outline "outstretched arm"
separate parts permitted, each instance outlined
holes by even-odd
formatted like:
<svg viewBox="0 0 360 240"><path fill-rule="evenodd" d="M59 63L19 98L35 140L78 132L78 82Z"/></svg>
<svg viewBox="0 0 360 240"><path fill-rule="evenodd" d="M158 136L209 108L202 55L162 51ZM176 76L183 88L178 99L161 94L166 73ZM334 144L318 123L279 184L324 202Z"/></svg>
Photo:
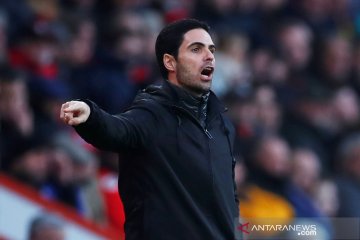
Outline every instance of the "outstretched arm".
<svg viewBox="0 0 360 240"><path fill-rule="evenodd" d="M100 149L117 152L121 150L143 146L148 138L149 134L149 129L155 129L154 125L155 123L153 114L146 110L142 109L133 109L119 115L112 115L102 110L93 102L86 100L85 102L81 101L71 101L64 104L62 106L60 114L60 118L67 124L75 127L75 129L82 138L89 143Z"/></svg>

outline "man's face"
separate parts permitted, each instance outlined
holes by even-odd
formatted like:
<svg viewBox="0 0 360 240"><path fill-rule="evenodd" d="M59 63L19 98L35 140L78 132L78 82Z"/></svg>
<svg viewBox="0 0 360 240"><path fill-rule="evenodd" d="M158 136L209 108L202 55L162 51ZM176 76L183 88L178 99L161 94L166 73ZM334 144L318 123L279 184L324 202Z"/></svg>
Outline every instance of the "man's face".
<svg viewBox="0 0 360 240"><path fill-rule="evenodd" d="M215 48L214 44L209 34L203 29L198 28L188 31L184 36L183 41L179 47L178 56L176 64L176 77L178 85L197 95L200 95L210 90L213 74L215 67L215 60L214 56Z"/></svg>

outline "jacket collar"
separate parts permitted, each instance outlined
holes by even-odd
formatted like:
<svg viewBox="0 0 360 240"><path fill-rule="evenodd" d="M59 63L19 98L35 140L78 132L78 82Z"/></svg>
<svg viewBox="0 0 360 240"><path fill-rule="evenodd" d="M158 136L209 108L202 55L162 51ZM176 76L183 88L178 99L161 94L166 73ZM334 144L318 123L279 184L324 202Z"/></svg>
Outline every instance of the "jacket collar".
<svg viewBox="0 0 360 240"><path fill-rule="evenodd" d="M155 99L165 105L182 108L186 108L182 103L181 98L186 96L188 93L184 89L177 87L179 90L177 92L175 86L166 80L162 80L162 83L152 84L146 88L141 91L136 97L135 102L140 101L143 99L145 100L149 98ZM208 104L207 108L208 116L210 117L213 115L221 113L227 110L212 91L210 89L208 99L207 105Z"/></svg>
<svg viewBox="0 0 360 240"><path fill-rule="evenodd" d="M207 108L210 92L202 95L203 96L197 97L196 97L189 93L189 92L182 88L172 84L167 81L167 82L163 83L166 85L164 89L168 88L168 89L173 95L174 99L176 99L173 104L188 112L199 121L203 128L204 127L206 126L207 114Z"/></svg>
<svg viewBox="0 0 360 240"><path fill-rule="evenodd" d="M188 92L186 90L176 86L169 82L164 80L158 89L169 104L176 107L184 108L189 111L189 106L198 106L203 101L207 101L207 118L210 119L215 115L226 111L226 109L213 92L210 90L207 96L202 96L204 99L200 99L193 96Z"/></svg>

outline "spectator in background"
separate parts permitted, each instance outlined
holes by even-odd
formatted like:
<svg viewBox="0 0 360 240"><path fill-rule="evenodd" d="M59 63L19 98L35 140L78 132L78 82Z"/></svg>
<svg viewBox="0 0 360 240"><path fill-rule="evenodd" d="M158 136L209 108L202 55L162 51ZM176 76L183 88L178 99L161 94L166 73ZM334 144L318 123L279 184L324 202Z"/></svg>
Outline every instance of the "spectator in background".
<svg viewBox="0 0 360 240"><path fill-rule="evenodd" d="M220 97L226 95L226 93L232 89L237 88L244 88L250 84L250 74L247 61L247 52L249 47L248 38L241 34L234 33L219 35L219 43L217 57L217 69L214 74L215 80L212 87L213 91L219 95Z"/></svg>
<svg viewBox="0 0 360 240"><path fill-rule="evenodd" d="M291 179L293 183L309 196L312 197L316 193L318 182L319 184L321 173L321 164L319 159L313 151L309 149L304 149L298 148L293 151L292 156L292 170Z"/></svg>
<svg viewBox="0 0 360 240"><path fill-rule="evenodd" d="M360 125L360 111L359 98L354 89L347 86L340 88L335 92L332 105L334 110L334 116L338 123L338 131L340 135L346 135L350 132L355 130L359 130Z"/></svg>
<svg viewBox="0 0 360 240"><path fill-rule="evenodd" d="M256 88L254 92L255 102L257 110L257 127L261 135L274 134L274 135L278 134L282 123L282 110L280 106L275 92L271 85L263 85Z"/></svg>
<svg viewBox="0 0 360 240"><path fill-rule="evenodd" d="M52 167L50 180L46 186L42 189L42 193L46 198L58 200L76 209L79 214L102 225L106 224L105 213L105 207L96 178L97 174L98 165L96 157L91 153L78 144L71 138L69 134L59 133L52 138L53 151L51 152L52 156Z"/></svg>
<svg viewBox="0 0 360 240"><path fill-rule="evenodd" d="M24 136L28 136L32 134L34 130L33 118L34 118L33 114L30 107L29 102L27 85L25 81L25 76L9 68L9 66L3 65L0 68L0 87L1 91L0 100L0 115L2 124L5 124L7 130L13 128L19 135Z"/></svg>
<svg viewBox="0 0 360 240"><path fill-rule="evenodd" d="M265 219L271 219L278 224L288 224L298 219L295 218L322 218L322 214L315 204L315 202L295 185L291 183L290 178L292 174L291 169L292 162L291 159L291 150L287 144L282 138L273 135L261 137L257 142L253 153L254 155L252 161L248 160L249 177L248 184L242 199L240 201L240 215L245 218L252 219L258 219L260 222ZM321 219L310 220L321 223ZM275 233L269 232L270 236Z"/></svg>
<svg viewBox="0 0 360 240"><path fill-rule="evenodd" d="M153 82L160 79L160 75L156 76L155 80L153 79L153 70L150 66L154 67L152 54L155 54L153 46L154 46L157 32L161 30L162 22L156 19L157 15L145 10L141 12L131 11L126 11L118 12L121 14L114 15L114 25L112 30L113 32L114 40L112 45L113 57L118 60L119 60L124 64L124 68L130 81L138 87L144 87ZM156 18L152 22L151 18Z"/></svg>
<svg viewBox="0 0 360 240"><path fill-rule="evenodd" d="M287 197L286 188L287 188L290 163L289 158L290 150L284 141L277 137L270 136L260 139L257 143L251 159L245 159L248 171L246 185L241 196L239 208L241 217L245 219L251 219L256 222L252 224L263 224L264 219L276 219L276 224L288 224L292 222L296 215L294 207ZM260 233L267 237L273 237L278 233L272 231Z"/></svg>
<svg viewBox="0 0 360 240"><path fill-rule="evenodd" d="M71 67L82 66L88 64L94 60L95 50L95 45L97 44L96 37L96 28L95 24L92 19L87 17L83 17L81 16L70 16L64 20L67 24L69 37L68 35L67 47L63 53L62 58L64 64L68 63Z"/></svg>
<svg viewBox="0 0 360 240"><path fill-rule="evenodd" d="M260 138L255 148L253 161L248 164L249 168L249 183L265 192L269 192L279 197L284 199L283 201L288 203L290 207L285 215L286 216L291 218L292 216L303 217L309 217L320 216L319 212L309 198L300 191L296 186L292 185L290 181L291 171L291 165L292 163L290 157L291 150L285 141L281 137L271 136L265 136ZM247 211L246 208L242 210L240 207L241 211Z"/></svg>
<svg viewBox="0 0 360 240"><path fill-rule="evenodd" d="M315 65L316 69L314 71L317 76L317 81L325 87L332 89L338 89L349 84L351 75L351 63L353 51L352 48L353 48L349 40L343 36L338 33L325 38L321 43L318 49L322 49L317 53L318 57L317 62Z"/></svg>
<svg viewBox="0 0 360 240"><path fill-rule="evenodd" d="M58 79L59 69L57 58L59 43L59 37L56 33L54 23L41 20L38 21L30 22L24 30L19 42L14 46L12 46L9 52L9 63L14 67L28 72L31 80L35 79L38 80L54 80Z"/></svg>
<svg viewBox="0 0 360 240"><path fill-rule="evenodd" d="M49 114L56 106L56 99L60 99L65 98L69 95L67 87L65 82L59 79L60 69L58 54L62 36L61 36L56 23L43 20L37 20L29 23L24 30L21 40L9 49L9 63L12 68L22 70L26 75L29 94L29 101L36 116L43 126L54 131L59 130L56 121Z"/></svg>
<svg viewBox="0 0 360 240"><path fill-rule="evenodd" d="M49 147L45 139L42 139L36 136L24 139L16 143L16 147L12 146L11 152L8 158L5 159L6 163L6 168L8 173L23 183L39 191L46 185L48 177L50 173L50 162Z"/></svg>
<svg viewBox="0 0 360 240"><path fill-rule="evenodd" d="M249 146L253 140L258 134L256 127L257 119L257 110L253 94L252 89L246 89L246 88L241 91L236 91L240 89L233 89L226 94L223 98L224 101L229 110L227 114L231 120L234 125L236 133L234 148L235 154L245 156L249 154Z"/></svg>
<svg viewBox="0 0 360 240"><path fill-rule="evenodd" d="M333 100L333 92L328 89L313 85L314 86L307 86L307 89L300 94L296 99L295 103L291 104L292 108L287 110L281 129L281 133L291 146L296 147L308 148L314 151L320 159L324 170L326 172L330 171L332 167L332 155L331 150L338 133L338 126L337 119L335 118L332 104Z"/></svg>
<svg viewBox="0 0 360 240"><path fill-rule="evenodd" d="M307 74L308 69L311 57L312 57L312 50L311 46L313 39L313 35L311 29L307 25L300 21L292 20L286 20L280 24L278 31L276 34L276 39L278 42L278 47L281 55L285 60L288 64L291 74L300 74L305 72Z"/></svg>
<svg viewBox="0 0 360 240"><path fill-rule="evenodd" d="M335 183L330 179L323 177L322 170L322 166L320 160L313 150L302 148L298 148L293 151L292 156L292 162L293 160L291 179L293 183L313 201L318 209L319 209L323 216L334 217L337 211L338 207L338 202L337 191Z"/></svg>
<svg viewBox="0 0 360 240"><path fill-rule="evenodd" d="M274 41L276 41L275 48L276 49L275 54L278 53L280 58L280 62L283 66L280 65L285 73L279 78L284 80L282 81L272 82L275 86L281 102L286 108L291 108L290 104L298 97L299 92L304 91L308 86L312 76L310 69L311 62L313 53L312 49L313 33L309 27L304 23L298 20L285 19L284 21L279 24L278 29L275 33Z"/></svg>
<svg viewBox="0 0 360 240"><path fill-rule="evenodd" d="M56 217L52 215L48 214L43 214L41 215L36 217L31 221L29 230L28 239L29 240L65 240L66 238L65 232L64 229L65 225L63 221Z"/></svg>
<svg viewBox="0 0 360 240"><path fill-rule="evenodd" d="M293 111L288 111L281 131L290 144L296 147L304 147L314 151L321 161L321 167L326 175L334 171L334 150L344 136L348 135L352 131L359 129L359 119L360 115L359 110L358 98L353 89L346 87L342 87L336 90L331 90L321 85L315 86L309 86L307 92L304 96L298 98L298 102L294 107Z"/></svg>
<svg viewBox="0 0 360 240"><path fill-rule="evenodd" d="M261 85L254 89L246 90L246 87L242 88L234 89L225 96L224 100L229 108L228 114L235 126L237 133L235 141L235 152L246 157L249 153L249 147L259 136L270 134L278 134L282 123L282 110L277 100L276 92L274 90L270 85Z"/></svg>
<svg viewBox="0 0 360 240"><path fill-rule="evenodd" d="M269 48L266 46L261 46L253 49L252 50L249 55L249 65L251 73L251 83L253 87L258 85L271 83L272 81L271 76L272 76L271 72L273 68L271 68L271 66L275 58L274 55L274 51ZM280 80L281 83L285 80Z"/></svg>
<svg viewBox="0 0 360 240"><path fill-rule="evenodd" d="M22 151L18 150L23 148L24 152L32 149L27 149L32 143L32 141L42 139L46 136L51 136L53 130L40 121L39 116L35 114L29 103L29 94L25 75L15 70L6 65L5 65L0 67L0 88L1 92L0 97L0 118L1 126L0 145L2 164L0 169L7 170L14 158L14 154L18 154Z"/></svg>

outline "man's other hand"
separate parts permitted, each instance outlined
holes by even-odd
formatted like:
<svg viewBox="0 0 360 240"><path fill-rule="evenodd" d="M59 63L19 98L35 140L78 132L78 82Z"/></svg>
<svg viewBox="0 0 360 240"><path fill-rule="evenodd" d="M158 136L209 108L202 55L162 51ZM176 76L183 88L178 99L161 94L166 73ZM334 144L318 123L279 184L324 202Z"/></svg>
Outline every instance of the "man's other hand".
<svg viewBox="0 0 360 240"><path fill-rule="evenodd" d="M88 118L90 114L90 108L85 102L79 101L70 101L63 104L62 105L60 113L60 118L67 124L73 126L75 126L85 122Z"/></svg>

